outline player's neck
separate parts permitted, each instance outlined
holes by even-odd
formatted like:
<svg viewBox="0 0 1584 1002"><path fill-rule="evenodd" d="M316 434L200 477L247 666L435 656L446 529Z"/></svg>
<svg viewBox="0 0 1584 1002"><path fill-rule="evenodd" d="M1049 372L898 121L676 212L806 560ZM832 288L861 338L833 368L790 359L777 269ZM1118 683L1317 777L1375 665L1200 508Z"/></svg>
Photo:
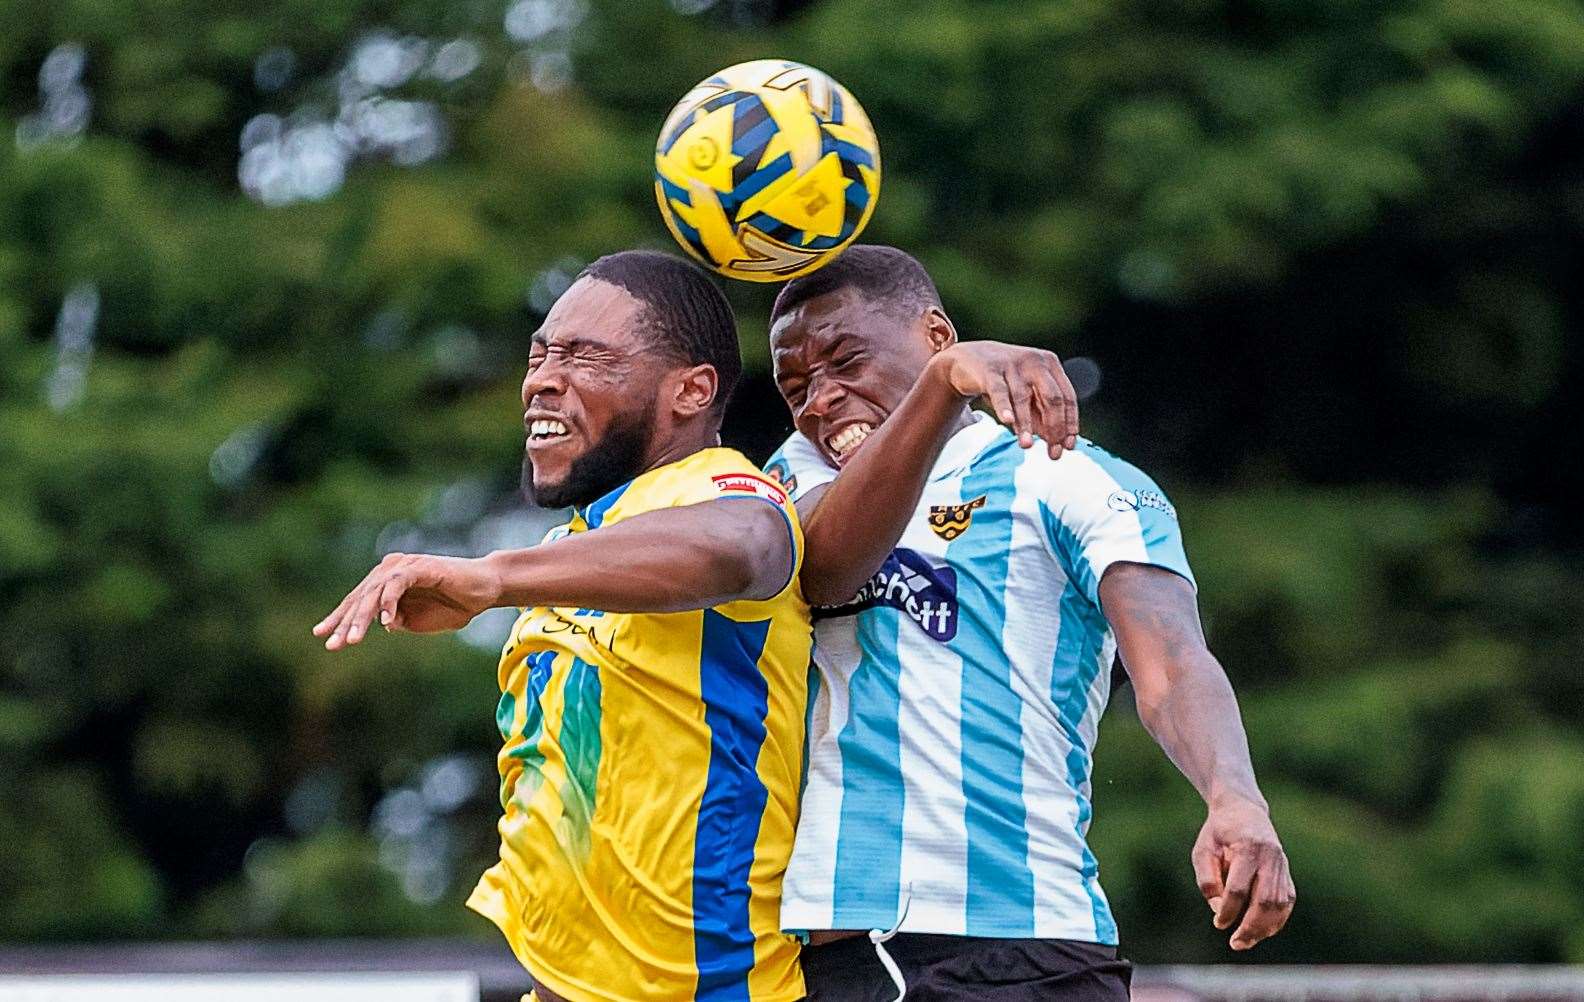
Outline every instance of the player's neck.
<svg viewBox="0 0 1584 1002"><path fill-rule="evenodd" d="M704 449L721 446L718 427L701 424L698 428L677 428L677 433L664 443L656 442L654 451L640 472L645 473L679 461Z"/></svg>

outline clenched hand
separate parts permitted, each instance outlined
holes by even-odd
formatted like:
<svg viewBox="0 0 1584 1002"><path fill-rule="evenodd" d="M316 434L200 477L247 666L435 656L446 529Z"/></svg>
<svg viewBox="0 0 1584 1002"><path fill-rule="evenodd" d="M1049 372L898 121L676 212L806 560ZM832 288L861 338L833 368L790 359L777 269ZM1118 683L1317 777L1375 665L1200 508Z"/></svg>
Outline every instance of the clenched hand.
<svg viewBox="0 0 1584 1002"><path fill-rule="evenodd" d="M1286 923L1295 905L1296 893L1287 858L1264 806L1244 800L1235 800L1227 804L1213 806L1193 848L1192 859L1198 885L1214 914L1213 923L1218 930L1234 928L1229 943L1234 950L1246 950L1278 932Z"/></svg>

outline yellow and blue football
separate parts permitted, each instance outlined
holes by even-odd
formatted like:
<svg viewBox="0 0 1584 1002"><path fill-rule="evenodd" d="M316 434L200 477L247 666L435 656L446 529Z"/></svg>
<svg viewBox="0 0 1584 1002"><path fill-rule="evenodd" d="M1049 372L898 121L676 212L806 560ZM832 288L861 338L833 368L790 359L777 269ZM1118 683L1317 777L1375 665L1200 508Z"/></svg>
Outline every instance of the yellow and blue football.
<svg viewBox="0 0 1584 1002"><path fill-rule="evenodd" d="M667 117L656 147L655 190L662 217L674 237L694 257L726 276L752 281L781 281L814 271L855 240L869 220L878 198L881 170L877 137L864 110L848 90L822 71L796 62L764 59L737 64L711 76L688 92Z"/></svg>

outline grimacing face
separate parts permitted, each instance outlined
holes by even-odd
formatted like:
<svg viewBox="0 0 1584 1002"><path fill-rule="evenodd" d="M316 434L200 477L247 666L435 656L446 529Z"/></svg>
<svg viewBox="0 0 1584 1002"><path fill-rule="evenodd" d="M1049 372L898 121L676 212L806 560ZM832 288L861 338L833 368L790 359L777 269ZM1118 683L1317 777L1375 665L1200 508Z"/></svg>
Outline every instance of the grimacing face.
<svg viewBox="0 0 1584 1002"><path fill-rule="evenodd" d="M656 432L655 412L658 383L667 366L648 345L643 331L644 303L620 286L584 276L557 300L532 340L528 370L522 385L526 441L522 488L534 502L548 508L588 504L641 473Z"/></svg>
<svg viewBox="0 0 1584 1002"><path fill-rule="evenodd" d="M932 311L926 310L910 321L897 310L884 308L849 287L815 297L776 318L769 333L776 382L797 427L834 464L841 467L900 404L936 350L929 341Z"/></svg>

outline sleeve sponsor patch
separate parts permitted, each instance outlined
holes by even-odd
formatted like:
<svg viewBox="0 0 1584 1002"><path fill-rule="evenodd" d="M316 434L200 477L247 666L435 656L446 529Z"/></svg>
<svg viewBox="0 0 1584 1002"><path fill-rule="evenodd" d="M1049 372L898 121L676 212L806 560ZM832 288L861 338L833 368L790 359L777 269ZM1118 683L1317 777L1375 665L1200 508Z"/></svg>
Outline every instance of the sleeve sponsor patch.
<svg viewBox="0 0 1584 1002"><path fill-rule="evenodd" d="M1112 510L1120 512L1137 511L1143 508L1149 508L1160 511L1173 519L1177 519L1177 512L1174 505L1160 492L1152 490L1145 490L1136 492L1125 490L1116 490L1108 497L1108 505Z"/></svg>
<svg viewBox="0 0 1584 1002"><path fill-rule="evenodd" d="M716 475L711 479L721 495L751 495L764 498L780 506L786 506L787 496L783 489L770 481L755 475L743 473Z"/></svg>

